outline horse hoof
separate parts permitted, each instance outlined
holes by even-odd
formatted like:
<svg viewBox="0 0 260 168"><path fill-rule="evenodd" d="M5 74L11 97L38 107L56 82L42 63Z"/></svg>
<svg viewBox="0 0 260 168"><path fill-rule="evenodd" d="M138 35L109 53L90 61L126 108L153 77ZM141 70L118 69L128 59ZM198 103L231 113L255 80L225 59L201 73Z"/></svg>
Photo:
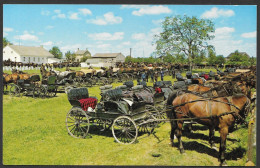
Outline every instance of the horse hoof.
<svg viewBox="0 0 260 168"><path fill-rule="evenodd" d="M228 166L226 162L222 162L224 163L220 163L220 166Z"/></svg>
<svg viewBox="0 0 260 168"><path fill-rule="evenodd" d="M180 149L180 153L183 154L185 153L184 149Z"/></svg>

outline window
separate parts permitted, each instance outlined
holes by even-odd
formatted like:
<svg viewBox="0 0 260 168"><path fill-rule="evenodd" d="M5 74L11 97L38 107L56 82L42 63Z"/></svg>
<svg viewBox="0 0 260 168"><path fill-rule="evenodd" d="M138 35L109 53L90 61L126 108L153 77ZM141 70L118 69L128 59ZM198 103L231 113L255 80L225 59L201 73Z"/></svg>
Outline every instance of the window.
<svg viewBox="0 0 260 168"><path fill-rule="evenodd" d="M25 61L25 57L23 57L23 61Z"/></svg>
<svg viewBox="0 0 260 168"><path fill-rule="evenodd" d="M33 57L33 61L35 62L35 57Z"/></svg>

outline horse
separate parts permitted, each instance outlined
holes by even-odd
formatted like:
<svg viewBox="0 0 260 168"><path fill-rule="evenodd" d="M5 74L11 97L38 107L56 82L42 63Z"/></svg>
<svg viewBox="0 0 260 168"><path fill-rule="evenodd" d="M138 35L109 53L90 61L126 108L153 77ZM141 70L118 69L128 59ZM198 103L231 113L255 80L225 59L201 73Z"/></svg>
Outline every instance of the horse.
<svg viewBox="0 0 260 168"><path fill-rule="evenodd" d="M43 79L49 77L49 76L53 76L54 75L55 77L56 74L55 73L51 71L47 71L44 67L45 66L41 66L40 71L41 74Z"/></svg>
<svg viewBox="0 0 260 168"><path fill-rule="evenodd" d="M167 100L167 104L168 106L172 105L173 106L172 110L167 110L167 116L170 120L171 128L171 132L170 137L172 146L174 146L174 133L178 140L180 153L184 153L184 150L181 138L182 135L183 119L187 117L196 119L197 117L197 122L201 124L209 127L209 142L212 148L216 147L213 140L215 129L219 129L220 135L219 160L221 166L226 164L225 159L226 140L229 132L229 127L235 124L237 117L241 123L244 120L247 114L250 109L250 99L246 96L242 94L236 96L213 98L215 99L207 99L189 93L185 93L180 95L176 97L176 94L171 94Z"/></svg>

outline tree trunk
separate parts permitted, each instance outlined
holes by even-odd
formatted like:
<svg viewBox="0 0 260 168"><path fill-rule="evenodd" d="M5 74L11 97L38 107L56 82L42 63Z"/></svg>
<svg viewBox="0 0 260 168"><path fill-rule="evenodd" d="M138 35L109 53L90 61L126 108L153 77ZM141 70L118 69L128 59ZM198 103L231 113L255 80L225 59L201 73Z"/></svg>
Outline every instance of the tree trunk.
<svg viewBox="0 0 260 168"><path fill-rule="evenodd" d="M189 52L188 58L189 68L190 72L192 72L192 64L191 57L191 53Z"/></svg>

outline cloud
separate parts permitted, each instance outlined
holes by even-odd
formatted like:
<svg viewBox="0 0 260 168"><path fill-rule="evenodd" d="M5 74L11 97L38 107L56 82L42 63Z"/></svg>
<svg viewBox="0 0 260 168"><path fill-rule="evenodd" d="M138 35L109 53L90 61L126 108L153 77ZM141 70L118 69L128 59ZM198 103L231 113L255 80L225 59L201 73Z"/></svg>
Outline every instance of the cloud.
<svg viewBox="0 0 260 168"><path fill-rule="evenodd" d="M44 35L44 32L38 32L38 35Z"/></svg>
<svg viewBox="0 0 260 168"><path fill-rule="evenodd" d="M111 47L111 44L100 44L99 46L98 44L96 48L100 48L105 49Z"/></svg>
<svg viewBox="0 0 260 168"><path fill-rule="evenodd" d="M131 42L129 41L125 41L127 42L123 42L122 45L126 46L131 45Z"/></svg>
<svg viewBox="0 0 260 168"><path fill-rule="evenodd" d="M165 19L160 19L158 20L152 20L152 23L156 25L160 25L164 20Z"/></svg>
<svg viewBox="0 0 260 168"><path fill-rule="evenodd" d="M56 15L54 15L53 14L52 19L60 18L62 19L66 18L66 15L62 13L61 14L61 10L54 10L54 13L56 13Z"/></svg>
<svg viewBox="0 0 260 168"><path fill-rule="evenodd" d="M34 35L29 34L26 30L23 35L15 36L14 37L15 39L19 39L25 41L35 41L39 42L38 37Z"/></svg>
<svg viewBox="0 0 260 168"><path fill-rule="evenodd" d="M214 46L217 55L222 55L225 57L236 50L238 50L241 52L246 52L251 56L256 56L256 43L246 43L242 40L237 38L233 33L235 32L235 29L231 27L220 27L222 28L217 28L215 32L215 38L212 40L208 42L210 44Z"/></svg>
<svg viewBox="0 0 260 168"><path fill-rule="evenodd" d="M90 19L85 22L90 23L98 25L103 25L114 24L118 24L122 22L123 20L122 18L118 16L114 16L113 12L109 12L105 14L101 17L96 17L96 19Z"/></svg>
<svg viewBox="0 0 260 168"><path fill-rule="evenodd" d="M132 39L137 40L141 40L145 39L145 36L147 36L143 33L135 33L133 34L132 35Z"/></svg>
<svg viewBox="0 0 260 168"><path fill-rule="evenodd" d="M246 38L256 38L256 31L253 32L245 33L244 32L241 36L241 37Z"/></svg>
<svg viewBox="0 0 260 168"><path fill-rule="evenodd" d="M89 15L93 14L92 13L89 9L83 8L82 9L78 9L80 13L84 15L84 16Z"/></svg>
<svg viewBox="0 0 260 168"><path fill-rule="evenodd" d="M45 16L49 16L51 12L47 10L43 10L42 12L41 10L41 15Z"/></svg>
<svg viewBox="0 0 260 168"><path fill-rule="evenodd" d="M3 37L7 36L8 34L9 33L3 32Z"/></svg>
<svg viewBox="0 0 260 168"><path fill-rule="evenodd" d="M69 19L74 20L80 20L79 16L78 18L78 13L71 13L69 17Z"/></svg>
<svg viewBox="0 0 260 168"><path fill-rule="evenodd" d="M15 29L12 28L4 27L3 30L5 32L11 32Z"/></svg>
<svg viewBox="0 0 260 168"><path fill-rule="evenodd" d="M44 28L48 29L53 29L55 27L53 26L49 25Z"/></svg>
<svg viewBox="0 0 260 168"><path fill-rule="evenodd" d="M49 46L53 45L53 42L51 41L47 41L49 42L42 43L42 45Z"/></svg>
<svg viewBox="0 0 260 168"><path fill-rule="evenodd" d="M201 18L212 19L214 19L220 17L230 17L235 15L235 12L233 10L229 10L219 9L215 7L214 7L209 11L204 12L201 16Z"/></svg>
<svg viewBox="0 0 260 168"><path fill-rule="evenodd" d="M139 10L134 10L132 13L132 14L137 16L148 15L155 15L164 14L168 14L172 12L167 6L159 5L155 6L147 5L122 5L122 8L132 8L137 9Z"/></svg>
<svg viewBox="0 0 260 168"><path fill-rule="evenodd" d="M67 45L60 47L60 49L64 54L68 51L76 51L78 48L82 48L82 44L75 44L71 45Z"/></svg>
<svg viewBox="0 0 260 168"><path fill-rule="evenodd" d="M102 40L100 41L107 40L122 40L124 37L124 32L115 32L114 34L110 34L110 33L105 32L103 33L99 33L89 34L88 37L94 40Z"/></svg>

